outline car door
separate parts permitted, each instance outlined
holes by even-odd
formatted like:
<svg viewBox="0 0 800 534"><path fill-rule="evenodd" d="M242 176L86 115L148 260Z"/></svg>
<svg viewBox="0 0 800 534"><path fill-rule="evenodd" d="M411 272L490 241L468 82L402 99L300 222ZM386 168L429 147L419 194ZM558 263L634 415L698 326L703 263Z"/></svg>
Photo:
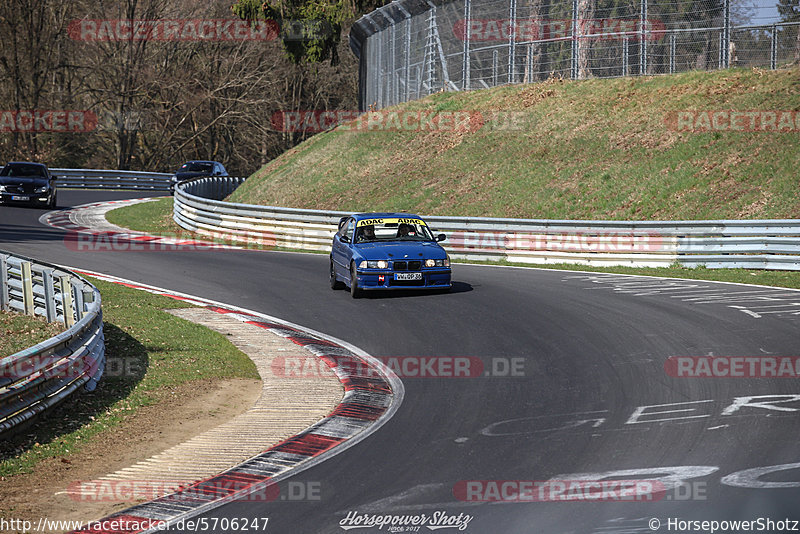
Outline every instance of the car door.
<svg viewBox="0 0 800 534"><path fill-rule="evenodd" d="M343 221L340 221L340 228L334 238L332 246L332 256L336 273L345 277L349 276L349 265L352 254L351 248L355 225L355 220L351 217Z"/></svg>

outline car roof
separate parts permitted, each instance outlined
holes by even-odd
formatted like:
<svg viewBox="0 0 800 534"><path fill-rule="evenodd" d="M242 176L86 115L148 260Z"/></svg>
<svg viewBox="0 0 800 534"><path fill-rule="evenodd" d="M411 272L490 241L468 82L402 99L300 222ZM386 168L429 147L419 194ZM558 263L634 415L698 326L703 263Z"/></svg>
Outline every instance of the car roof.
<svg viewBox="0 0 800 534"><path fill-rule="evenodd" d="M376 212L374 213L359 213L352 215L355 219L359 220L373 218L415 218L422 219L418 215L410 213L384 212Z"/></svg>
<svg viewBox="0 0 800 534"><path fill-rule="evenodd" d="M35 166L46 167L46 165L41 163L33 162L15 161L11 161L13 162L9 162L5 165L28 165Z"/></svg>
<svg viewBox="0 0 800 534"><path fill-rule="evenodd" d="M211 164L218 163L218 162L210 160L190 160L185 163L207 163Z"/></svg>

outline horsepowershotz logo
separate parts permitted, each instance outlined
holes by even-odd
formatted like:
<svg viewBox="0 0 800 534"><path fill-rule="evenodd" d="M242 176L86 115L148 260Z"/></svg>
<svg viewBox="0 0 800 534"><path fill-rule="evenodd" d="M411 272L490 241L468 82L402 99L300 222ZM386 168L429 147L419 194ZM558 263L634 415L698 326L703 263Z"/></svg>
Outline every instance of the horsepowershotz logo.
<svg viewBox="0 0 800 534"><path fill-rule="evenodd" d="M419 531L423 527L431 531L436 531L445 529L466 530L473 516L462 513L455 515L449 514L445 511L437 511L429 515L425 514L404 515L398 514L374 514L360 513L356 511L350 511L339 523L340 528L347 531L355 529L374 528L382 531L385 526L387 532Z"/></svg>

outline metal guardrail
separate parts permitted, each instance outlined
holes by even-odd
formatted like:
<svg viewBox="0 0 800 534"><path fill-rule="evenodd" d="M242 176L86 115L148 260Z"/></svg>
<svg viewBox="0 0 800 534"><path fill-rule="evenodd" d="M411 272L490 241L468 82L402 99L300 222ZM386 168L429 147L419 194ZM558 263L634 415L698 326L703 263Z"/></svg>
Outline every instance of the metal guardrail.
<svg viewBox="0 0 800 534"><path fill-rule="evenodd" d="M94 286L75 274L52 265L0 251L0 309L45 317L50 322L58 321L68 326L65 331L32 347L0 359L0 435L59 403L81 387L93 391L105 370L105 351L100 293Z"/></svg>
<svg viewBox="0 0 800 534"><path fill-rule="evenodd" d="M86 189L112 189L135 190L169 191L171 173L160 173L133 171L115 170L76 169L51 168L51 173L56 179L57 186L63 188Z"/></svg>
<svg viewBox="0 0 800 534"><path fill-rule="evenodd" d="M446 217L431 216L424 218L435 231L447 233L447 240L442 244L453 258L479 261L500 260L534 264L565 263L605 266L665 267L675 263L693 267L800 270L800 220L640 221L584 221ZM204 235L263 246L328 252L340 218L349 212L295 209L232 203L221 201L245 181L240 178L202 178L183 183L176 188L173 219L183 228Z"/></svg>

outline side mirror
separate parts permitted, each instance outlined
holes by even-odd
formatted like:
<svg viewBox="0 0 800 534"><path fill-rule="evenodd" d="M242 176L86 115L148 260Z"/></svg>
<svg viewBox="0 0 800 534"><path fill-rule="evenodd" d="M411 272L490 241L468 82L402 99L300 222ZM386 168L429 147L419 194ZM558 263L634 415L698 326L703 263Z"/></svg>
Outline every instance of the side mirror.
<svg viewBox="0 0 800 534"><path fill-rule="evenodd" d="M340 239L341 242L344 243L350 243L350 239L346 236L341 236Z"/></svg>
<svg viewBox="0 0 800 534"><path fill-rule="evenodd" d="M446 235L443 233L441 233L436 236L436 241L439 242L443 241L447 239Z"/></svg>

